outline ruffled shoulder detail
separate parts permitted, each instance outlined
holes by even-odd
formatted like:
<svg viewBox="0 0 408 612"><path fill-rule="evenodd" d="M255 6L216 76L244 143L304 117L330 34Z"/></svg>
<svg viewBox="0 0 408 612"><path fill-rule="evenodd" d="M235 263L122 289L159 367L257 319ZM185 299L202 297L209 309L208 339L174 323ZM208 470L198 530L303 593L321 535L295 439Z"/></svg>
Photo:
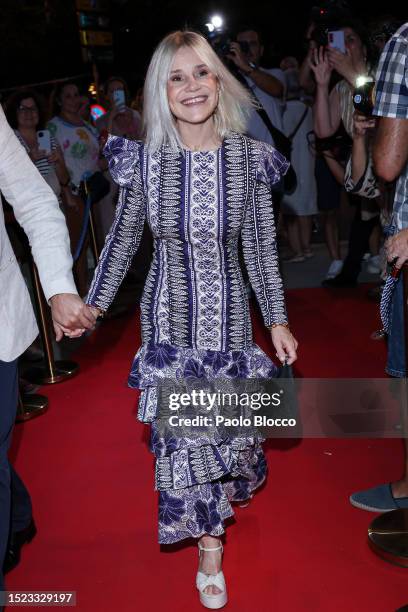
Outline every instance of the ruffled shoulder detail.
<svg viewBox="0 0 408 612"><path fill-rule="evenodd" d="M110 135L103 150L103 153L109 164L109 170L112 178L119 186L123 187L130 186L133 177L135 172L140 166L140 157L143 146L141 141L130 140L125 138Z"/></svg>
<svg viewBox="0 0 408 612"><path fill-rule="evenodd" d="M290 167L290 162L272 146L266 143L258 143L261 145L259 161L256 173L256 180L258 180L269 185L273 185L278 184Z"/></svg>

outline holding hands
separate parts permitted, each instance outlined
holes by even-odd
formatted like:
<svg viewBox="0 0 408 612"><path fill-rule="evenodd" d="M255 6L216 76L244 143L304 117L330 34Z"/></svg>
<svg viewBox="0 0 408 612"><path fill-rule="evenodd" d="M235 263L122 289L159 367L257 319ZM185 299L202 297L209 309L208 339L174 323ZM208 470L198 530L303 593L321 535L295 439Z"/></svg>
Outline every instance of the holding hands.
<svg viewBox="0 0 408 612"><path fill-rule="evenodd" d="M74 294L63 293L54 295L50 300L52 318L57 341L60 341L64 335L73 338L80 337L87 330L94 329L97 318L99 314L99 309L84 304L80 297Z"/></svg>

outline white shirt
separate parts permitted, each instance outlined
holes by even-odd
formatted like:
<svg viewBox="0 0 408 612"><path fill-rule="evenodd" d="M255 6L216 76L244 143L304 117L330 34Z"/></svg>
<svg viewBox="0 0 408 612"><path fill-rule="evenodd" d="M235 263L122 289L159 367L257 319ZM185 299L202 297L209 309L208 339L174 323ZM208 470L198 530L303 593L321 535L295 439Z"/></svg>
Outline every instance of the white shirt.
<svg viewBox="0 0 408 612"><path fill-rule="evenodd" d="M261 70L277 78L284 85L284 95L280 98L274 97L267 93L256 85L249 76L245 76L248 85L264 108L270 119L273 126L283 132L283 121L282 121L284 106L284 99L286 87L286 78L284 72L279 69L270 69L258 68ZM247 127L247 134L253 138L274 145L272 137L267 127L262 119L254 108L251 112Z"/></svg>

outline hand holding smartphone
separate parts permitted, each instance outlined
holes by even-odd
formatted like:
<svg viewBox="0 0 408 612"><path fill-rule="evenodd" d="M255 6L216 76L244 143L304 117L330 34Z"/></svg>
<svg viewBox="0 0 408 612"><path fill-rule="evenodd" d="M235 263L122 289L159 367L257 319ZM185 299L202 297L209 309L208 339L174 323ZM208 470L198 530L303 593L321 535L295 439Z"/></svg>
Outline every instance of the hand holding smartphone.
<svg viewBox="0 0 408 612"><path fill-rule="evenodd" d="M51 136L49 130L41 130L37 132L37 139L39 150L43 151L47 154L45 155L50 155L51 153Z"/></svg>
<svg viewBox="0 0 408 612"><path fill-rule="evenodd" d="M113 97L115 105L117 108L123 111L125 108L126 103L125 96L125 91L122 89L115 89L113 93Z"/></svg>
<svg viewBox="0 0 408 612"><path fill-rule="evenodd" d="M344 54L346 53L345 38L343 30L336 30L334 31L328 31L328 47L332 49L336 49Z"/></svg>

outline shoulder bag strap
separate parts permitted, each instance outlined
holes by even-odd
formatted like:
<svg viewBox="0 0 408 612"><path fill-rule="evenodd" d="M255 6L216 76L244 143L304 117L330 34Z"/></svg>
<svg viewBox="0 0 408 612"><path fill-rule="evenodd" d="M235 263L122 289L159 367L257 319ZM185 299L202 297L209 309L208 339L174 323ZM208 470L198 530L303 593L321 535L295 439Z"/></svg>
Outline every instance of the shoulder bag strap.
<svg viewBox="0 0 408 612"><path fill-rule="evenodd" d="M309 109L310 108L306 106L306 107L301 117L301 118L293 131L288 136L289 140L291 140L291 142L299 130L305 119Z"/></svg>

